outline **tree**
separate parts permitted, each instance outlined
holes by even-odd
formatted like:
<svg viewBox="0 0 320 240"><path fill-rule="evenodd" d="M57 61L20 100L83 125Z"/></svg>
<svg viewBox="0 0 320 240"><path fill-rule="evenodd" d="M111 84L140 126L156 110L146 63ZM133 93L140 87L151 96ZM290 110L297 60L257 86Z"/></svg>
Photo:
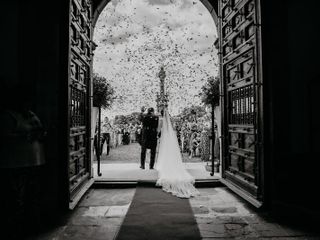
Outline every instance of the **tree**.
<svg viewBox="0 0 320 240"><path fill-rule="evenodd" d="M94 107L98 107L98 133L97 142L98 150L97 157L98 165L97 169L98 173L98 176L101 176L100 167L100 159L101 151L100 147L101 125L101 108L102 108L106 109L111 107L113 102L115 98L115 92L111 85L107 82L106 78L102 77L97 74L93 74L93 105Z"/></svg>
<svg viewBox="0 0 320 240"><path fill-rule="evenodd" d="M212 170L211 175L215 174L214 173L214 148L216 139L215 138L215 132L214 128L215 124L214 121L215 117L214 112L214 107L219 106L220 90L220 82L218 77L209 77L206 83L202 88L202 92L200 94L203 103L207 105L211 105L212 123Z"/></svg>
<svg viewBox="0 0 320 240"><path fill-rule="evenodd" d="M197 106L193 105L192 106L184 108L180 114L175 117L177 117L181 119L186 119L190 121L193 119L195 120L202 117L206 114L205 107L201 106Z"/></svg>
<svg viewBox="0 0 320 240"><path fill-rule="evenodd" d="M114 124L116 125L125 124L126 123L126 119L125 115L116 115L114 120Z"/></svg>
<svg viewBox="0 0 320 240"><path fill-rule="evenodd" d="M202 88L202 92L200 94L203 103L207 105L211 105L213 108L219 105L220 91L219 87L220 83L219 78L217 77L209 77L206 83Z"/></svg>
<svg viewBox="0 0 320 240"><path fill-rule="evenodd" d="M138 112L132 112L131 114L125 115L116 115L115 118L114 124L118 125L119 124L137 124L141 121L139 121L139 117L140 113Z"/></svg>
<svg viewBox="0 0 320 240"><path fill-rule="evenodd" d="M102 77L97 74L93 74L93 106L96 107L107 109L111 107L113 102L115 98L115 92L112 86L107 82L106 78Z"/></svg>

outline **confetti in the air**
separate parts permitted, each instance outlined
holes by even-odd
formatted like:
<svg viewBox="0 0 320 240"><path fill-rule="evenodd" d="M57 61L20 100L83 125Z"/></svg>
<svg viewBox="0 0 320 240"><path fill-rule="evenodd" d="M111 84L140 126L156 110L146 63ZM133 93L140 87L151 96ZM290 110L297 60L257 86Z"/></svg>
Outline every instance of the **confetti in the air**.
<svg viewBox="0 0 320 240"><path fill-rule="evenodd" d="M166 74L166 90L169 95L169 110L172 115L176 115L185 107L202 104L198 95L207 78L218 74L218 61L217 51L214 46L217 35L215 24L210 14L206 8L200 1L182 0L112 0L105 8L100 15L94 30L94 42L98 45L95 51L94 62L94 72L104 76L114 88L117 97L111 109L104 113L113 117L117 115L140 111L141 106L156 106L156 95L159 90L159 79L157 75L161 66L165 66Z"/></svg>

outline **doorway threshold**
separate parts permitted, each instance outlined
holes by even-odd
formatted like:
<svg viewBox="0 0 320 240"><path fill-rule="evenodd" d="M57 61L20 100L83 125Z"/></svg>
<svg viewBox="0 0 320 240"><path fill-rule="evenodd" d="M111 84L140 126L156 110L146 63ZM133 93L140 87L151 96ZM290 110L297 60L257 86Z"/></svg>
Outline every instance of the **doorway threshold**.
<svg viewBox="0 0 320 240"><path fill-rule="evenodd" d="M102 179L95 179L95 180L92 187L95 188L134 188L137 186L138 182L147 185L156 186L156 180L144 180L128 179L124 180L114 179L106 179L100 178ZM199 188L204 187L219 187L224 185L220 182L220 178L216 177L218 178L210 179L196 179L195 184L195 186Z"/></svg>
<svg viewBox="0 0 320 240"><path fill-rule="evenodd" d="M147 168L143 170L139 168L139 163L116 164L106 163L101 165L101 176L98 176L97 171L97 164L93 164L94 175L94 188L119 188L136 187L137 183L144 183L149 184L155 186L156 182L158 178L158 174L157 170L153 169L151 170ZM203 187L222 186L220 179L220 173L215 173L213 177L206 169L206 162L201 162L199 163L184 163L186 170L195 178L195 187Z"/></svg>

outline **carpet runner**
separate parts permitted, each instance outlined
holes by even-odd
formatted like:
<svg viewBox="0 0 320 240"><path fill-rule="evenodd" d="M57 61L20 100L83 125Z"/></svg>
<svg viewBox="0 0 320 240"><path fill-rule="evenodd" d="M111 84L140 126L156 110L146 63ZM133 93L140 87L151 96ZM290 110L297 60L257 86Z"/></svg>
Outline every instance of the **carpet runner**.
<svg viewBox="0 0 320 240"><path fill-rule="evenodd" d="M200 233L190 205L188 199L181 199L173 196L165 192L158 188L139 183L137 187L135 195L121 227L117 236L116 240L188 240L196 240L201 239Z"/></svg>

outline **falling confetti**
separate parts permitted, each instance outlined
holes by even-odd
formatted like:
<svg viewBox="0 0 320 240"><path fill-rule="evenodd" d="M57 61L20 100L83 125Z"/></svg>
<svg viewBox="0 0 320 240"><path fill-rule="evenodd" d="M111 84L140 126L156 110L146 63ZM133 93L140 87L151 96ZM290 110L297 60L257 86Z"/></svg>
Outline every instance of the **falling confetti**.
<svg viewBox="0 0 320 240"><path fill-rule="evenodd" d="M105 8L100 15L94 30L94 42L98 45L95 51L93 68L95 72L105 77L115 89L117 97L111 109L103 114L113 117L117 115L140 111L141 106L155 106L156 95L159 90L159 80L157 76L161 66L165 66L166 74L166 90L169 94L169 110L172 115L177 115L185 107L202 103L198 95L207 78L218 74L218 62L217 51L214 46L217 35L214 22L209 12L201 2L186 0L141 0L137 1L127 0L112 0Z"/></svg>

